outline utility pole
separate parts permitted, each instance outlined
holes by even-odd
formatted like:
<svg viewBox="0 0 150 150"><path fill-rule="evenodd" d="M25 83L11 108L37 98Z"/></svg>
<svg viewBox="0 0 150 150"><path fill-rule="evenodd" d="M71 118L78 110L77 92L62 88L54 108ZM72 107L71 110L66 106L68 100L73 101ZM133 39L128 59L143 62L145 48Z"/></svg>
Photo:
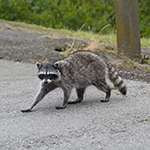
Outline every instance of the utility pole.
<svg viewBox="0 0 150 150"><path fill-rule="evenodd" d="M117 38L118 54L122 56L124 56L132 60L136 61L140 61L141 59L141 54L140 35L139 18L138 1L139 0L115 0L115 8L116 18L117 34Z"/></svg>

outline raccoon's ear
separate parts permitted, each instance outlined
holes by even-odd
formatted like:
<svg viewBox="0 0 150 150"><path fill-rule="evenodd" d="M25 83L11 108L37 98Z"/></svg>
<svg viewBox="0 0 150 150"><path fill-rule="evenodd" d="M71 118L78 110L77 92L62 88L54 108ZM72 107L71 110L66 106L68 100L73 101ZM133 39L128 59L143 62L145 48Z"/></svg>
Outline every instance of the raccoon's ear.
<svg viewBox="0 0 150 150"><path fill-rule="evenodd" d="M36 64L39 70L40 67L41 69L42 63L41 65L38 61Z"/></svg>
<svg viewBox="0 0 150 150"><path fill-rule="evenodd" d="M56 62L53 64L54 68L58 69L59 67L59 62Z"/></svg>

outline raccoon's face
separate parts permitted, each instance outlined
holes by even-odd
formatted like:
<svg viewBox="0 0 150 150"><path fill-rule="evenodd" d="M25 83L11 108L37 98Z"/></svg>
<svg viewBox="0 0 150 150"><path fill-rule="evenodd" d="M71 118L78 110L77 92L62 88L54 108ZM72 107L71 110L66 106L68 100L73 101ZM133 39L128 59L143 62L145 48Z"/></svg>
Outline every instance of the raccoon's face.
<svg viewBox="0 0 150 150"><path fill-rule="evenodd" d="M41 81L42 79L42 83L44 84L48 84L52 82L56 82L60 80L61 76L59 70L55 68L54 69L53 63L47 63L41 64L37 63L38 71L38 76Z"/></svg>

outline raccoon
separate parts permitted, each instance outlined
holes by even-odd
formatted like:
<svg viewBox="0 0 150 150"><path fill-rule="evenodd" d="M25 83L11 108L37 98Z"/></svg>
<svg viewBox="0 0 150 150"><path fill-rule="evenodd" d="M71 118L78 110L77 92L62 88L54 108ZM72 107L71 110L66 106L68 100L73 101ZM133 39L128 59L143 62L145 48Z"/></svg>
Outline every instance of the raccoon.
<svg viewBox="0 0 150 150"><path fill-rule="evenodd" d="M42 82L41 88L35 99L35 100L31 106L27 109L23 110L20 111L25 112L30 112L36 104L40 102L44 97L46 94L55 89L59 87L63 89L64 95L64 100L62 105L61 106L57 106L56 109L62 109L66 108L67 103L69 104L73 104L78 103L82 101L85 90L88 86L92 85L96 87L106 93L106 96L104 100L101 100L101 102L108 102L110 98L111 94L111 90L109 86L107 85L106 80L107 75L111 81L118 90L124 95L126 95L127 91L126 85L125 84L112 65L105 56L93 52L87 51L77 51L70 55L66 58L62 60L56 62L41 64L37 63L38 71L38 76L39 78ZM75 86L77 94L77 99L72 101L68 101L70 95L72 90Z"/></svg>

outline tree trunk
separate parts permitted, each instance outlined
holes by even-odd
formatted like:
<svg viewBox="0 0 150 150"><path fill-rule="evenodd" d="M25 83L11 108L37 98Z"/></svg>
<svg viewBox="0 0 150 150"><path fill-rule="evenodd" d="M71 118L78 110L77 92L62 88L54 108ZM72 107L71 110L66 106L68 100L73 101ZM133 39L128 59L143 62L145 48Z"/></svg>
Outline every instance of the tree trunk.
<svg viewBox="0 0 150 150"><path fill-rule="evenodd" d="M121 55L131 59L135 61L140 61L141 59L141 54L140 35L139 18L138 1L139 0L115 0L115 7L116 17L117 35L117 39L118 51L119 55Z"/></svg>

